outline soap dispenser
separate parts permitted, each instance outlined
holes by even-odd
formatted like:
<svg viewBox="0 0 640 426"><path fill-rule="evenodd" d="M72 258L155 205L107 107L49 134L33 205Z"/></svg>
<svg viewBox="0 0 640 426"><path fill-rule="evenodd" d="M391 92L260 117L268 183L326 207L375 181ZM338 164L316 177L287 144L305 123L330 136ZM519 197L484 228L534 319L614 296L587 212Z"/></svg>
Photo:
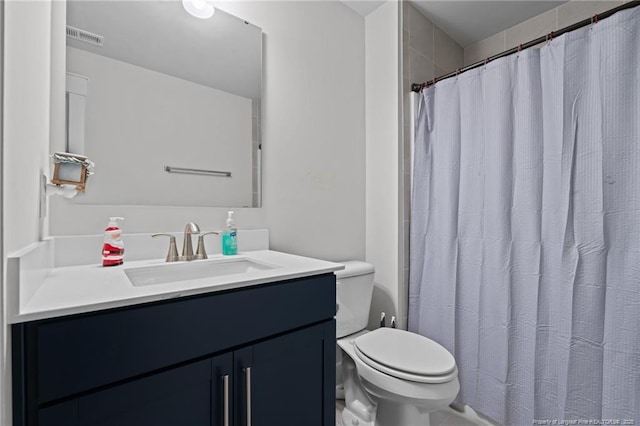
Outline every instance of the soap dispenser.
<svg viewBox="0 0 640 426"><path fill-rule="evenodd" d="M123 264L124 260L124 243L121 238L122 232L117 223L118 220L125 220L121 217L111 217L105 232L102 255L103 262L103 266L115 266Z"/></svg>
<svg viewBox="0 0 640 426"><path fill-rule="evenodd" d="M229 211L225 229L222 235L222 251L223 255L237 255L237 229L233 220L234 211Z"/></svg>

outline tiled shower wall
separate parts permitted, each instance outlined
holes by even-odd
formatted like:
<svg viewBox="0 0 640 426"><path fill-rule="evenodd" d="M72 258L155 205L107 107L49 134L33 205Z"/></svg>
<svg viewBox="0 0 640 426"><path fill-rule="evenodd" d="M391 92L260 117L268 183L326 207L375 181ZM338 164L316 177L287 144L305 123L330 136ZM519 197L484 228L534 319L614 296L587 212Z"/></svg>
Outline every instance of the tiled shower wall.
<svg viewBox="0 0 640 426"><path fill-rule="evenodd" d="M463 48L429 20L417 9L407 1L403 1L403 80L409 83L405 88L406 91L410 90L410 83L418 83L427 81L462 67L464 54Z"/></svg>
<svg viewBox="0 0 640 426"><path fill-rule="evenodd" d="M405 308L408 304L409 250L409 230L411 187L411 149L410 145L412 129L410 125L411 121L410 100L412 83L422 83L455 70L463 66L464 50L458 44L407 1L402 0L402 50L403 128L400 146L400 170L402 174L400 197L400 206L402 222L400 232L402 243L399 252L399 265L403 265L399 279L400 287L398 303ZM407 325L407 317L401 319L401 325ZM400 309L400 312L407 312L407 309Z"/></svg>
<svg viewBox="0 0 640 426"><path fill-rule="evenodd" d="M573 0L549 11L536 16L469 46L464 49L464 65L469 65L512 48L548 34L552 32L570 25L621 5L625 2L620 0L594 1Z"/></svg>

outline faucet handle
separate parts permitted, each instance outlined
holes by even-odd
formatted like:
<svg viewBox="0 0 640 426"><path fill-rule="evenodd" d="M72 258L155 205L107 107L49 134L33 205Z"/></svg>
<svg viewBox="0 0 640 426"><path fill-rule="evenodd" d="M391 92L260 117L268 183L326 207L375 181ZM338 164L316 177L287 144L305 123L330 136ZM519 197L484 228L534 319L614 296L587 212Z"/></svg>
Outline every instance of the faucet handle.
<svg viewBox="0 0 640 426"><path fill-rule="evenodd" d="M207 232L199 234L198 238L197 251L196 249L195 259L201 260L208 259L203 238L205 235L214 234L218 235L222 232L218 231L209 231L211 232Z"/></svg>
<svg viewBox="0 0 640 426"><path fill-rule="evenodd" d="M157 234L153 234L152 237L165 236L169 237L170 238L169 249L168 253L166 257L166 262L174 262L179 260L179 258L177 250L176 239L174 235L163 233L159 233Z"/></svg>

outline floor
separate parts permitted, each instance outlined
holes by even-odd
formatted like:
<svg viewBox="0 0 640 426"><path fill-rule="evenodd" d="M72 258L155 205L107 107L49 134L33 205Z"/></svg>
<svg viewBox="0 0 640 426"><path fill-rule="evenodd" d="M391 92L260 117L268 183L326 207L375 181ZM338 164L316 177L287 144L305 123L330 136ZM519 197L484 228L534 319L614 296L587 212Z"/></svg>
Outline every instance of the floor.
<svg viewBox="0 0 640 426"><path fill-rule="evenodd" d="M465 412L462 413L450 408L436 412L431 414L431 426L493 426L493 423L490 422L478 415L474 410L467 406L465 406ZM344 400L336 400L336 426L351 426L342 424L341 412L344 407ZM419 425L397 425L400 426L421 426Z"/></svg>

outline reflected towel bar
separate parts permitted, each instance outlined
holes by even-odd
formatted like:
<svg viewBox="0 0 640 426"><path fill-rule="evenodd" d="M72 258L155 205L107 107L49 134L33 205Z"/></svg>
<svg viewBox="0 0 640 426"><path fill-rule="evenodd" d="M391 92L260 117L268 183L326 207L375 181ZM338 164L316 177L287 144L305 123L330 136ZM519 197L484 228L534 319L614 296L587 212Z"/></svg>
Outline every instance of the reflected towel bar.
<svg viewBox="0 0 640 426"><path fill-rule="evenodd" d="M167 173L172 173L193 174L215 176L226 177L232 177L232 172L209 170L199 169L165 166L164 169Z"/></svg>

